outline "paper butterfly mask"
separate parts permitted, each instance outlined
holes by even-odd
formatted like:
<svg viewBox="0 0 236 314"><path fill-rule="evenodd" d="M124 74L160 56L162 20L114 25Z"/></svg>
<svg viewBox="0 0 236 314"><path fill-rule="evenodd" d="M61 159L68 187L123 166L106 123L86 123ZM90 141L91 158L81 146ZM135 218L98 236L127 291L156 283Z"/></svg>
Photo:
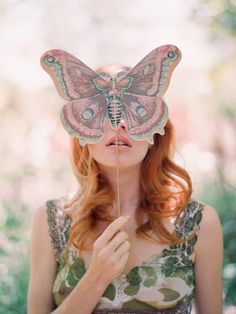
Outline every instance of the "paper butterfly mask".
<svg viewBox="0 0 236 314"><path fill-rule="evenodd" d="M118 129L121 119L125 120L128 135L133 139L138 140L146 140L153 145L153 134L158 133L164 136L164 127L168 118L168 109L162 97L167 90L172 72L181 59L181 53L179 49L172 45L165 45L153 50L132 69L127 73L119 71L114 78L105 73L96 73L82 62L67 52L55 49L45 52L41 58L41 64L43 68L52 78L60 96L69 101L62 109L61 114L61 120L63 125L70 135L78 137L81 145L91 143L95 143L103 139L107 121L110 121L111 125L114 130Z"/></svg>

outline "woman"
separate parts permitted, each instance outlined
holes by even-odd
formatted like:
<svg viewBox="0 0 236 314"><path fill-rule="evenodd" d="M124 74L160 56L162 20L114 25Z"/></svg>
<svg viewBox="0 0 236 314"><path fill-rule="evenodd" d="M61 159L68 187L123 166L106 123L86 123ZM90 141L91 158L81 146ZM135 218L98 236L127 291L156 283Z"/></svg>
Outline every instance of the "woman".
<svg viewBox="0 0 236 314"><path fill-rule="evenodd" d="M169 118L165 126L165 135L155 134L153 146L146 141L136 141L128 136L126 122L121 120L118 131L114 131L110 124L106 124L105 137L98 143L81 146L77 138L71 137L71 153L73 169L80 186L77 193L72 199L64 198L47 202L47 206L40 208L34 215L32 231L31 258L31 274L28 299L28 309L30 314L67 313L191 313L192 300L195 296L197 312L201 314L221 314L221 300L222 296L221 283L222 237L219 219L214 208L191 199L192 188L190 177L186 171L173 162L173 128ZM107 67L101 70L112 75L125 68ZM119 183L117 179L117 154L119 154ZM121 210L121 216L117 218L119 203Z"/></svg>

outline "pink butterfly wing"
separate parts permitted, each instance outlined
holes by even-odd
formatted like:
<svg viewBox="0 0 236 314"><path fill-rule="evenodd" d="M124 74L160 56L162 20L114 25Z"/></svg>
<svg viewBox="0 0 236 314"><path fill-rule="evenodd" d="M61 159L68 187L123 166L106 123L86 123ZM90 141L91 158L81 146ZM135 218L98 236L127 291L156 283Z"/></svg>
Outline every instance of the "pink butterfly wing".
<svg viewBox="0 0 236 314"><path fill-rule="evenodd" d="M171 75L174 69L181 59L181 55L180 51L177 47L170 45L166 45L155 49L151 52L143 59L124 77L118 80L118 84L123 88L123 116L126 121L129 136L137 140L142 140L146 139L148 142L153 143L153 134L155 133L164 134L164 127L168 119L168 109L162 97L167 89L169 84Z"/></svg>
<svg viewBox="0 0 236 314"><path fill-rule="evenodd" d="M152 96L162 96L168 88L172 72L180 61L181 57L181 53L179 49L175 46L171 45L165 45L160 47L153 50L145 57L128 73L126 77L132 77L132 83L127 92L141 95Z"/></svg>
<svg viewBox="0 0 236 314"><path fill-rule="evenodd" d="M125 108L124 109L124 115L127 126L128 132L130 137L136 140L142 140L146 139L149 143L153 144L153 134L158 133L164 136L164 127L168 119L168 108L167 106L161 97L154 97L139 95L129 94L125 94L124 97Z"/></svg>
<svg viewBox="0 0 236 314"><path fill-rule="evenodd" d="M104 130L105 120L108 119L107 114L107 103L104 94L106 90L107 82L108 78L104 78L97 74L91 69L72 55L62 50L52 49L54 50L47 51L41 58L41 64L44 69L52 78L59 94L63 98L71 101L62 108L60 117L63 125L70 135L78 137L81 145L98 142L104 137Z"/></svg>
<svg viewBox="0 0 236 314"><path fill-rule="evenodd" d="M69 53L65 51L56 49L52 49L44 53L41 59L41 64L44 70L50 75L53 80L59 94L63 98L67 100L76 99L80 99L89 97L94 96L100 93L93 84L93 80L101 77L91 69L75 57Z"/></svg>
<svg viewBox="0 0 236 314"><path fill-rule="evenodd" d="M84 145L90 143L95 143L101 140L104 136L104 132L105 122L107 119L107 111L106 106L103 105L104 99L104 95L97 95L82 99L74 100L65 105L62 109L61 114L61 120L63 125L69 134L73 136L78 137L81 145Z"/></svg>

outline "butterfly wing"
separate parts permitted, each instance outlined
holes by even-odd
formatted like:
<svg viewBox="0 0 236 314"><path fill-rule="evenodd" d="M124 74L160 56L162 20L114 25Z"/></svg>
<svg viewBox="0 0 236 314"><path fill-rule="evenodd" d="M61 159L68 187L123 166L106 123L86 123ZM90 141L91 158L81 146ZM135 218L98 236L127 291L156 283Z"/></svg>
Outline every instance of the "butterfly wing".
<svg viewBox="0 0 236 314"><path fill-rule="evenodd" d="M123 116L126 121L129 136L137 140L141 140L145 139L152 143L153 143L153 134L155 133L164 134L164 127L168 118L168 109L162 97L167 89L169 84L171 75L174 69L181 59L181 53L179 49L172 45L166 45L155 49L151 52L143 59L125 76L121 78L118 82L122 89L123 103Z"/></svg>
<svg viewBox="0 0 236 314"><path fill-rule="evenodd" d="M181 58L181 53L179 49L175 46L171 45L165 45L160 47L153 50L145 57L132 69L130 71L124 79L125 81L129 76L131 81L128 91L130 93L149 96L162 96L165 92L168 87L172 72L179 62Z"/></svg>
<svg viewBox="0 0 236 314"><path fill-rule="evenodd" d="M98 90L93 82L97 79L103 79L91 69L83 63L78 59L69 53L65 51L56 49L52 49L44 53L41 58L41 64L44 70L50 75L53 80L59 94L63 98L67 100L76 99L80 99L85 98L99 94L102 92Z"/></svg>
<svg viewBox="0 0 236 314"><path fill-rule="evenodd" d="M73 100L66 104L62 109L60 118L63 125L69 134L72 136L78 137L81 145L89 144L95 143L101 140L104 136L105 126L105 122L108 119L106 106L103 105L104 101L104 96L99 94L97 95L88 97L83 99Z"/></svg>
<svg viewBox="0 0 236 314"><path fill-rule="evenodd" d="M81 145L84 145L88 143L94 143L101 140L104 135L104 125L107 118L107 99L106 95L107 91L107 85L110 78L105 76L102 77L72 55L62 50L53 49L44 53L41 59L41 64L43 68L52 78L59 94L63 98L70 101L63 107L61 114L61 120L63 125L70 135L78 137Z"/></svg>
<svg viewBox="0 0 236 314"><path fill-rule="evenodd" d="M130 137L136 140L147 140L151 144L153 144L153 134L156 133L163 135L165 134L164 127L168 119L168 108L167 106L161 97L155 97L139 95L131 94L125 94L124 98L123 115L125 119L127 127L127 131Z"/></svg>

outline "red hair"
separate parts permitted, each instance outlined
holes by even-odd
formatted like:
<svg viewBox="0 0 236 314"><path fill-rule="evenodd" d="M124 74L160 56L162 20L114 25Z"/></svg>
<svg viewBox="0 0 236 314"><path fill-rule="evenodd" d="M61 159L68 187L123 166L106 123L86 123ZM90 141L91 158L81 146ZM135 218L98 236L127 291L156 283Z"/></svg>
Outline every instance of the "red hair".
<svg viewBox="0 0 236 314"><path fill-rule="evenodd" d="M139 226L136 230L137 236L152 241L157 242L148 235L148 231L152 230L157 236L159 243L174 244L182 241L175 234L168 232L162 220L167 217L178 217L187 205L190 199L192 192L192 186L191 179L188 172L173 162L174 150L174 132L172 123L168 120L165 128L165 134L162 136L158 134L154 134L154 143L148 151L141 165L140 182L140 189L141 193L140 202L136 210L141 210L145 212L149 218L147 222ZM116 217L110 215L114 199L114 193L108 181L99 170L99 167L96 161L92 159L87 146L80 146L77 138L72 138L70 147L71 159L74 172L80 187L79 192L66 206L69 210L68 213L72 219L72 223L68 245L73 244L78 250L86 250L86 240L92 236L95 240L99 235L94 232L96 224L100 220L109 222L113 221ZM128 67L113 66L100 68L98 72L105 72L111 74L120 71L128 71Z"/></svg>
<svg viewBox="0 0 236 314"><path fill-rule="evenodd" d="M191 196L192 190L192 186L190 177L186 170L175 164L172 159L173 155L173 127L169 119L165 127L165 135L154 134L154 144L148 151L142 163L140 179L141 193L139 208L145 212L149 216L149 221L136 229L137 236L153 241L147 233L149 230L153 230L162 243L176 243L179 239L173 234L166 229L163 223L163 218L176 216L177 218L181 212L187 205ZM99 171L98 163L92 159L89 153L87 146L80 146L77 138L71 138L71 159L74 172L80 186L79 193L67 205L70 209L69 213L73 222L71 228L69 242L79 249L86 249L85 244L86 239L93 234L97 221L100 220L112 222L115 218L110 213L113 204L114 194L108 181Z"/></svg>

